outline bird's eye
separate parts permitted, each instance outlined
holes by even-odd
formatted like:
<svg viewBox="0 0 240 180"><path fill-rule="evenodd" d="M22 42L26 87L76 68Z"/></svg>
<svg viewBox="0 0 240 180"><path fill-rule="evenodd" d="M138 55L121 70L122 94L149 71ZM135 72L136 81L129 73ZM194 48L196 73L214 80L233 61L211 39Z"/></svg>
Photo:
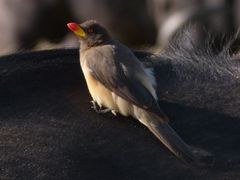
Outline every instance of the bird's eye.
<svg viewBox="0 0 240 180"><path fill-rule="evenodd" d="M95 32L94 31L93 28L88 28L88 32L91 33Z"/></svg>

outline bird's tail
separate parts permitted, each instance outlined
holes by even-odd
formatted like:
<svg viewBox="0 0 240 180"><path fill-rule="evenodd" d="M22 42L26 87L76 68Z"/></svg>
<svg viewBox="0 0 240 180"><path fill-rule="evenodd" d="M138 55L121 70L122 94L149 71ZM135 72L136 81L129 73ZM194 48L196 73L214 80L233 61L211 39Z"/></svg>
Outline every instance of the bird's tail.
<svg viewBox="0 0 240 180"><path fill-rule="evenodd" d="M193 163L196 159L191 149L181 138L169 125L166 121L165 123L162 118L154 114L150 113L145 113L143 119L142 117L141 121L167 148L178 158L183 161L187 163Z"/></svg>

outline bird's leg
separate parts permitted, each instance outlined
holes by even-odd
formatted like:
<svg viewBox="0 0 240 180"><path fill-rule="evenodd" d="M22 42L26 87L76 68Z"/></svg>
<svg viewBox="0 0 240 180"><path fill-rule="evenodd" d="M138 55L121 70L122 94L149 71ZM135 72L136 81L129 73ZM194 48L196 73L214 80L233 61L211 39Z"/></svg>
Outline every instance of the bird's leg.
<svg viewBox="0 0 240 180"><path fill-rule="evenodd" d="M100 114L102 114L112 111L112 110L108 108L102 109L102 107L98 105L96 101L92 100L91 102L92 104L91 109L92 107L95 111L96 112Z"/></svg>
<svg viewBox="0 0 240 180"><path fill-rule="evenodd" d="M97 103L95 103L97 102L93 100L91 101L92 105L92 106L90 107L96 111L102 107L99 107Z"/></svg>

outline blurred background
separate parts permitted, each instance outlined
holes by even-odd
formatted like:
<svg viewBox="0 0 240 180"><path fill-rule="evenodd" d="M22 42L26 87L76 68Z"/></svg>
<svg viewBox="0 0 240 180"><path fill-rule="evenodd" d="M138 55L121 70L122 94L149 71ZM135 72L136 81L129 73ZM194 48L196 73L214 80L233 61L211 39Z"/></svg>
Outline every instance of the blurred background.
<svg viewBox="0 0 240 180"><path fill-rule="evenodd" d="M80 23L88 19L95 19L106 27L115 38L128 45L133 48L160 47L166 46L171 38L183 27L189 26L188 35L198 43L201 43L206 36L206 32L211 32L216 38L220 42L225 34L225 37L233 36L238 30L240 23L240 0L0 0L0 55L10 54L14 52L67 47L78 47L77 39L73 35L66 27L66 22L75 21Z"/></svg>

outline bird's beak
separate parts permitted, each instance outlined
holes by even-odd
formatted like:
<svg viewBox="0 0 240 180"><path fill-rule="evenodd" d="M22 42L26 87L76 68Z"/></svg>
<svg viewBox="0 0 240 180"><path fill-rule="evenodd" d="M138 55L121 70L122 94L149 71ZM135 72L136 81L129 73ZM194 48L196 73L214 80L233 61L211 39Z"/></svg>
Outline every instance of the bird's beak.
<svg viewBox="0 0 240 180"><path fill-rule="evenodd" d="M74 32L78 37L82 38L86 36L86 32L84 31L82 27L79 27L81 26L76 23L72 22L67 24L68 28Z"/></svg>

